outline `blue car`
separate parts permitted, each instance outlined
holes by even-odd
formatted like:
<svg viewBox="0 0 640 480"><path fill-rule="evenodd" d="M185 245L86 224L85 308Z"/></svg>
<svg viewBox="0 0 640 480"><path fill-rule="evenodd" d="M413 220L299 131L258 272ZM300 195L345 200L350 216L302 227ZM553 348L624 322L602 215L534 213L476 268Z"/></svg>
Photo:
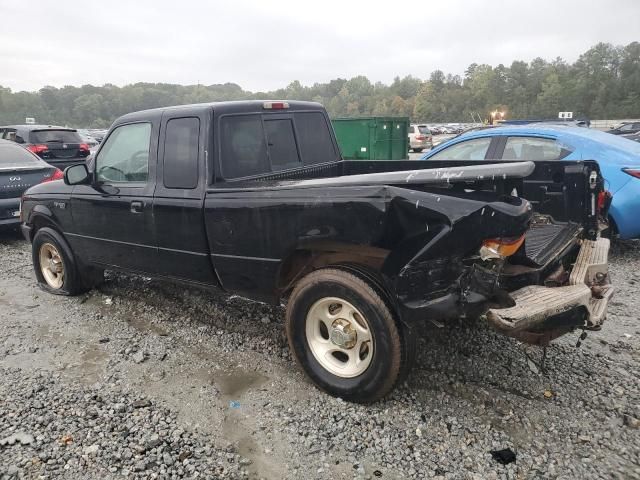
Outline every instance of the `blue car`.
<svg viewBox="0 0 640 480"><path fill-rule="evenodd" d="M610 210L610 221L613 231L624 239L640 237L640 143L592 129L559 125L526 125L521 126L488 128L465 133L442 144L422 156L423 160L596 160L606 181L606 188L614 195Z"/></svg>

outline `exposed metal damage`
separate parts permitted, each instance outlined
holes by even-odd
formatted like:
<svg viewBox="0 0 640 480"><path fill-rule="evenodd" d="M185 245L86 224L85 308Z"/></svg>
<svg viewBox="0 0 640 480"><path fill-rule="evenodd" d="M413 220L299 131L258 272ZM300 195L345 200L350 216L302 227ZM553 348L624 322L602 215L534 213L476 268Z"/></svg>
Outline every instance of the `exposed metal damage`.
<svg viewBox="0 0 640 480"><path fill-rule="evenodd" d="M490 324L499 331L530 343L548 343L552 338L575 328L598 329L605 320L608 303L615 291L610 282L608 272L608 253L611 242L604 237L595 241L583 240L575 263L566 283L561 286L551 287L536 285L526 286L510 294L516 305L506 308L493 308L488 311L487 318ZM551 335L544 335L543 332L551 332Z"/></svg>

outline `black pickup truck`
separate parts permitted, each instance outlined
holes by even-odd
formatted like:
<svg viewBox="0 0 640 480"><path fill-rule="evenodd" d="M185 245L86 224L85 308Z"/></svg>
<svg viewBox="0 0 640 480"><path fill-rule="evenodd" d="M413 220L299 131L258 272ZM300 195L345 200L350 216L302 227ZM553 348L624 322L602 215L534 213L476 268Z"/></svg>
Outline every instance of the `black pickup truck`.
<svg viewBox="0 0 640 480"><path fill-rule="evenodd" d="M519 340L542 345L574 329L600 329L612 291L607 270L608 240L599 235L609 202L596 162L479 162L343 161L324 107L309 102L249 101L171 107L128 114L116 120L92 161L67 168L63 180L31 187L22 198L22 232L32 244L34 270L40 286L52 293L72 296L101 282L104 269L117 269L224 290L263 302L287 302L286 331L292 353L310 378L325 391L352 401L372 401L385 395L410 368L415 354L417 325L430 321L437 323L456 317L485 317L494 328Z"/></svg>

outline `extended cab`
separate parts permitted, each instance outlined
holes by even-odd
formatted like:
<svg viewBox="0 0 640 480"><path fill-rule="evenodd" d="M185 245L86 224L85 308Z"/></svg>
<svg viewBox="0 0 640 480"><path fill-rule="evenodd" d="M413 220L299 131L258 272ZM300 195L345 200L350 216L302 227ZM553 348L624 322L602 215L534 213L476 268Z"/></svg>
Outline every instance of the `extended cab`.
<svg viewBox="0 0 640 480"><path fill-rule="evenodd" d="M542 344L575 329L599 329L605 318L607 303L613 292L606 267L609 241L599 235L609 202L595 161L560 162L475 162L468 166L459 162L343 161L323 106L306 102L246 101L170 107L128 114L115 121L92 161L67 168L64 180L31 187L24 196L21 209L23 234L32 244L34 271L40 285L53 294L74 295L101 282L104 269L118 269L224 290L265 302L287 302L286 329L292 353L312 380L327 392L353 401L370 401L385 395L410 368L416 349L416 326L430 320L436 324L449 318L485 316L495 329L526 342Z"/></svg>

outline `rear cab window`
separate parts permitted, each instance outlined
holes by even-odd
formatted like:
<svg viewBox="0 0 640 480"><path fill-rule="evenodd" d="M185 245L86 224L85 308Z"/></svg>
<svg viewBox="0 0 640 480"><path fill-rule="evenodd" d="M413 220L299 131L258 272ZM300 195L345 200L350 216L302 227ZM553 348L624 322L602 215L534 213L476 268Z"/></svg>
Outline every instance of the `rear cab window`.
<svg viewBox="0 0 640 480"><path fill-rule="evenodd" d="M426 125L420 125L419 124L418 129L421 134L428 135L429 135L432 133Z"/></svg>
<svg viewBox="0 0 640 480"><path fill-rule="evenodd" d="M294 133L292 119L288 118L282 119L275 119L269 118L264 120L265 131L267 143L267 149L272 171L276 171L299 167L300 165L300 158Z"/></svg>
<svg viewBox="0 0 640 480"><path fill-rule="evenodd" d="M222 118L220 132L222 171L224 177L229 179L260 174L270 170L268 163L266 142L261 114L250 114L248 115L230 115Z"/></svg>
<svg viewBox="0 0 640 480"><path fill-rule="evenodd" d="M339 156L334 147L330 129L325 116L320 112L296 112L294 115L296 130L299 137L300 150L302 155L302 161L305 166L334 161L339 160Z"/></svg>
<svg viewBox="0 0 640 480"><path fill-rule="evenodd" d="M222 176L226 179L231 179L269 173L311 165L336 161L340 158L334 145L328 123L323 113L319 112L288 112L284 114L232 114L222 116L220 120L220 148Z"/></svg>

